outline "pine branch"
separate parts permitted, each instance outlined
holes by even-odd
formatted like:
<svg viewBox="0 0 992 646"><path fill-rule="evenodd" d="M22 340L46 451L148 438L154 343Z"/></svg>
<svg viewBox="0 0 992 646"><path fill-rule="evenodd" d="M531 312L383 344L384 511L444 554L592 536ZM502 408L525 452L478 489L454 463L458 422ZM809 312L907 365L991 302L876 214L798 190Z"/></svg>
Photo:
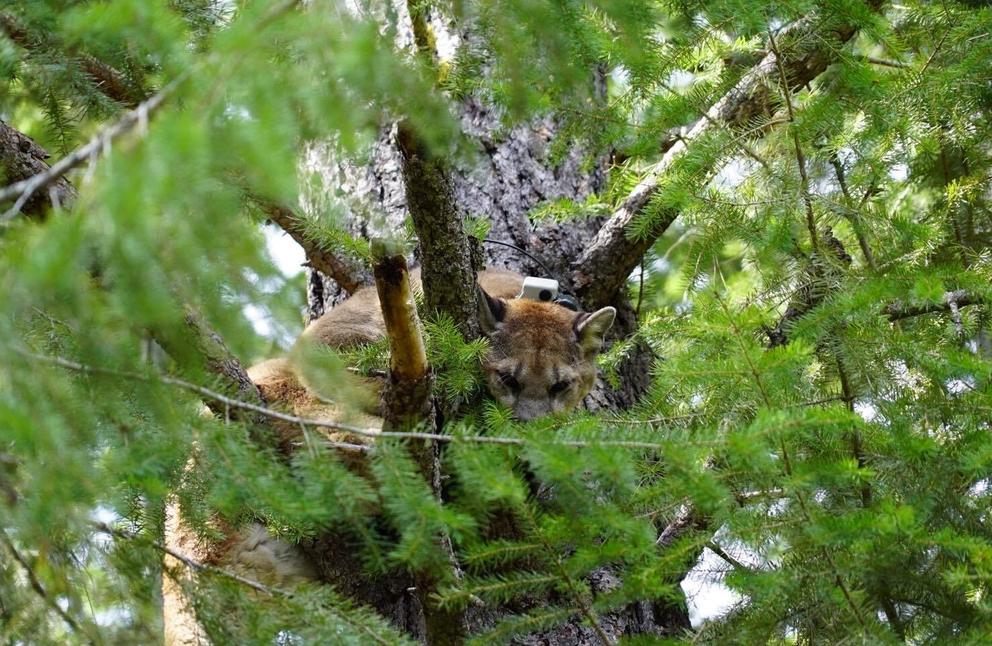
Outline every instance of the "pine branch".
<svg viewBox="0 0 992 646"><path fill-rule="evenodd" d="M912 305L899 301L884 305L880 312L892 322L923 315L952 311L963 307L987 303L984 297L965 290L955 290L944 294L939 302ZM811 311L826 298L826 294L813 295L813 290L807 288L802 290L798 298L794 300L774 328L768 331L770 348L788 343L789 329L794 323Z"/></svg>
<svg viewBox="0 0 992 646"><path fill-rule="evenodd" d="M164 102L186 77L188 70L166 85L156 93L139 103L116 122L93 137L90 142L80 147L49 168L46 164L38 171L0 190L0 204L16 198L15 205L0 216L0 226L5 226L26 206L36 192L65 179L64 175L88 160L95 159L102 153L107 152L114 140L131 131L136 126L145 127L151 115L161 107ZM285 0L268 10L257 22L256 29L260 31L284 14L300 5L302 0ZM0 161L7 165L7 157L11 155L8 149L9 143L0 136ZM59 206L51 197L37 207L42 212L48 204ZM94 70L101 66L111 69L94 59Z"/></svg>
<svg viewBox="0 0 992 646"><path fill-rule="evenodd" d="M851 224L857 239L866 263L873 271L877 271L877 265L865 235L861 218L860 205L856 205L847 185L846 176L843 165L839 158L835 154L831 156L830 162L834 169L836 177L847 207L843 212Z"/></svg>
<svg viewBox="0 0 992 646"><path fill-rule="evenodd" d="M817 32L819 21L815 15L796 22L780 33L792 44L780 51L781 59L772 50L699 119L685 135L666 152L662 158L624 200L602 227L586 251L572 266L574 284L580 300L588 307L597 307L612 302L620 292L628 277L654 242L663 234L680 214L676 211L665 212L651 231L636 238L628 237L628 228L652 200L665 174L687 151L691 144L717 125L734 128L745 126L755 115L773 112L769 106L770 99L764 80L774 74L780 66L784 71L786 86L794 90L810 83L836 60L836 45L848 42L857 31L854 27L842 27L833 34L835 40L817 37L811 47L808 43ZM882 2L872 0L868 5L877 10Z"/></svg>
<svg viewBox="0 0 992 646"><path fill-rule="evenodd" d="M769 338L769 347L776 347L788 343L789 328L799 319L823 302L829 293L829 289L816 289L817 284L822 284L836 265L848 265L853 261L841 242L833 234L829 227L822 230L823 253L813 257L814 263L805 270L804 282L790 301L787 310L772 329L766 330Z"/></svg>
<svg viewBox="0 0 992 646"><path fill-rule="evenodd" d="M358 289L372 284L372 277L366 266L357 259L341 253L333 253L321 246L306 233L303 217L289 208L265 200L252 197L262 208L269 219L280 227L302 247L311 266L335 281L348 292L353 292Z"/></svg>
<svg viewBox="0 0 992 646"><path fill-rule="evenodd" d="M110 99L128 108L133 108L150 97L145 89L130 82L122 72L91 55L74 48L69 48L63 52L64 57L72 59L90 78L97 89ZM6 13L0 13L0 28L12 42L29 51L38 51L44 44L32 38L28 30L18 23L15 17Z"/></svg>
<svg viewBox="0 0 992 646"><path fill-rule="evenodd" d="M53 611L66 623L73 632L83 636L90 644L96 644L96 641L86 634L77 621L52 598L39 580L32 566L16 548L4 529L0 527L0 539L13 558L21 567L24 571L31 588L42 600Z"/></svg>
<svg viewBox="0 0 992 646"><path fill-rule="evenodd" d="M774 55L780 78L780 84L788 114L788 121L793 126L791 130L797 164L800 176L801 195L805 206L806 222L812 247L815 253L819 251L819 243L817 234L815 217L809 187L809 178L807 172L807 162L795 127L795 113L793 105L792 91L789 85L783 61L783 57L778 47L772 30L768 30L769 44Z"/></svg>
<svg viewBox="0 0 992 646"><path fill-rule="evenodd" d="M983 297L965 290L956 290L945 293L939 302L916 305L910 305L898 301L885 306L882 312L892 321L896 321L923 315L948 311L963 307L985 303L986 301Z"/></svg>
<svg viewBox="0 0 992 646"><path fill-rule="evenodd" d="M4 225L17 216L36 193L61 180L70 171L89 160L93 160L109 150L112 143L123 135L129 133L137 126L146 126L151 115L161 107L165 100L181 82L181 78L170 83L157 93L128 112L115 123L101 131L88 142L51 166L31 176L0 189L0 204L15 199L14 205L0 216L0 225Z"/></svg>

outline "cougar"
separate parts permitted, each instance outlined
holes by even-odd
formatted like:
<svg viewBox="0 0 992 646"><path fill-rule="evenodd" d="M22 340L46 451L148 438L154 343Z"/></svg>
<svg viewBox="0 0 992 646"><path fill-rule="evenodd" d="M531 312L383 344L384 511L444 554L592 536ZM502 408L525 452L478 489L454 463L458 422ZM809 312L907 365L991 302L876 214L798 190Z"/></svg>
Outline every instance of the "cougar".
<svg viewBox="0 0 992 646"><path fill-rule="evenodd" d="M594 385L596 373L595 359L617 311L609 306L590 313L576 312L557 304L515 298L521 291L523 276L506 270L488 269L478 273L477 299L479 322L490 348L482 364L490 395L523 421L576 408ZM220 546L203 547L179 516L177 506L171 502L167 511L166 546L202 561L219 564L242 575L279 586L314 578L314 570L298 548L269 535L262 525L253 524L236 532ZM294 351L305 351L307 345L322 345L338 350L384 339L386 331L375 286L361 289L308 326L297 341ZM289 359L277 358L252 366L247 372L269 404L302 417L340 423L346 411L312 392ZM180 586L167 575L162 578L166 646L208 643ZM290 450L302 432L297 425L279 421L275 424L283 450ZM328 440L353 444L371 444L370 437L320 429ZM381 428L381 420L367 411L348 421L366 428ZM420 271L409 274L415 290L420 288ZM165 564L182 569L177 560L167 555Z"/></svg>

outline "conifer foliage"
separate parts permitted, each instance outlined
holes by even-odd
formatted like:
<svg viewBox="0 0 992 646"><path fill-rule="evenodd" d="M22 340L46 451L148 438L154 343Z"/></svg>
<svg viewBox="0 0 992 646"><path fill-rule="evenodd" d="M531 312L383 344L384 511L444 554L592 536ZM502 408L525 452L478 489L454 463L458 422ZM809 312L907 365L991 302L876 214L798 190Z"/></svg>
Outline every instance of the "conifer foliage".
<svg viewBox="0 0 992 646"><path fill-rule="evenodd" d="M992 633L992 9L979 2L566 0L361 0L6 0L0 10L0 636L4 643L154 643L162 639L162 577L182 581L204 630L215 643L504 643L540 634L551 643L681 642L980 643ZM289 450L274 440L275 420L241 366L286 353L303 326L304 280L278 271L264 240L278 226L304 247L310 263L351 292L371 277L370 230L415 257L419 220L405 230L353 205L345 183L328 192L307 160L321 147L348 168L375 167L383 137L406 138L438 187L527 128L549 136L538 162L557 169L579 154L583 172L606 179L582 198L539 195L527 226L564 235L516 241L544 257L588 310L616 304L624 321L601 358L601 391L629 389L632 407L589 409L521 424L486 398L480 363L487 341L464 337L457 312L433 311L419 298L437 415L374 443L361 467L302 423L304 440ZM287 542L354 566L348 573L286 587L188 557L164 569L164 509L173 496L202 541L223 541L225 529L256 521ZM369 404L364 381L389 370L388 346L375 344L307 358L314 387L346 408ZM725 566L711 577L738 593L737 605L691 625L681 582L704 554ZM466 191L447 191L435 217L462 217L468 246L479 250L492 214L465 211ZM415 595L418 622L391 616L377 599ZM545 243L592 230L579 256L561 259ZM465 105L495 116L497 127L482 137ZM436 480L425 476L423 446L435 442Z"/></svg>

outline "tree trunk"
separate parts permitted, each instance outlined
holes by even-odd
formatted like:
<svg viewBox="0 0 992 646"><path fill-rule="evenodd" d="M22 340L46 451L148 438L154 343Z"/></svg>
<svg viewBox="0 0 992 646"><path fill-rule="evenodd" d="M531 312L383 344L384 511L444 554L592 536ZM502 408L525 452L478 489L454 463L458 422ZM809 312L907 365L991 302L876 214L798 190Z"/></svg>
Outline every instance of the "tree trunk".
<svg viewBox="0 0 992 646"><path fill-rule="evenodd" d="M472 163L447 168L454 206L461 218L487 216L491 226L488 238L514 244L542 261L568 290L571 264L594 238L604 218L580 218L571 223L531 223L527 212L544 202L564 198L578 201L603 188L606 177L606 156L590 167L583 164L585 152L574 148L561 164L552 166L547 155L557 127L553 120L545 119L499 134L498 114L475 100L461 105L463 128L481 144ZM393 126L386 129L374 145L368 166L355 167L334 158L329 148L313 147L307 157L308 171L319 170L324 185L316 188L317 195L348 194L348 227L355 236L371 237L400 229L407 218L409 188L404 181L404 172L409 172L400 143L400 128ZM326 536L305 546L308 556L317 564L323 578L343 593L370 606L420 640L426 639L423 605L414 592L414 579L400 575L371 581L362 573L361 564L345 547L341 536ZM643 602L600 617L602 627L612 637L637 634L675 634L690 627L684 603L667 605ZM641 351L621 371L621 387L613 391L601 379L585 403L590 410L615 409L632 404L647 386L650 355ZM518 640L526 644L600 644L600 638L577 617L570 622ZM502 245L483 244L484 265L514 270L526 275L547 276L545 269L520 252ZM344 293L336 280L311 269L308 285L309 317L318 316ZM506 615L505 610L472 608L465 617L469 632L481 631ZM621 338L636 328L632 306L622 298L617 303L619 314L613 338ZM606 591L619 583L616 573L604 568L596 572L591 582L595 590ZM419 248L413 260L421 260ZM421 191L414 199L424 199Z"/></svg>

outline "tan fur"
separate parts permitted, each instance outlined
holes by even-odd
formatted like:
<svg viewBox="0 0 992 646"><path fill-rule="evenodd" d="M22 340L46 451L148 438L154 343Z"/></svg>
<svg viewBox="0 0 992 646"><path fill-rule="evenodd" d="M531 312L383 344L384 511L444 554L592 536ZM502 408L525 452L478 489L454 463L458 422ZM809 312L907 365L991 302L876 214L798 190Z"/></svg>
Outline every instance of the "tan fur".
<svg viewBox="0 0 992 646"><path fill-rule="evenodd" d="M591 315L577 313L555 304L526 300L505 300L492 304L503 311L482 313L482 318L492 320L493 329L489 330L490 352L484 363L489 390L496 399L511 409L519 420L527 420L550 414L571 410L578 406L594 385L596 374L595 357L602 344L602 337L612 323L615 313L614 308L605 308ZM488 306L480 301L480 307L484 309Z"/></svg>
<svg viewBox="0 0 992 646"><path fill-rule="evenodd" d="M272 407L299 417L333 423L345 423L363 428L376 429L381 428L381 418L359 411L348 410L332 401L320 398L307 388L288 359L276 358L255 365L248 369L248 375L259 388L263 397ZM305 440L301 426L296 423L273 419L273 425L279 433L279 443L284 452L290 453L297 444ZM324 427L312 427L312 432L327 440L352 444L367 445L372 442L370 438Z"/></svg>
<svg viewBox="0 0 992 646"><path fill-rule="evenodd" d="M329 311L308 326L302 334L298 342L316 343L339 349L377 341L385 337L386 331L375 286L370 286L356 291L352 296ZM520 293L524 278L517 273L496 269L488 269L478 273L478 282L489 294L497 298L512 299ZM420 269L416 269L410 272L411 285L415 292L422 290Z"/></svg>
<svg viewBox="0 0 992 646"><path fill-rule="evenodd" d="M217 528L229 537L221 543L209 544L201 540L183 520L177 503L174 499L169 501L166 511L165 541L167 547L198 562L215 565L253 580L279 588L290 587L297 582L317 578L312 566L297 546L270 535L262 525L254 522L240 529L224 527L216 519ZM347 411L342 407L314 396L305 386L287 359L279 358L262 362L248 369L248 375L256 384L270 407L301 417L329 422L347 421L352 425L372 429L381 428L381 420L371 415ZM166 567L175 577L165 574L162 581L164 638L165 646L199 646L210 644L182 586L194 583L193 573L175 557L167 555L164 562ZM281 449L288 453L305 441L303 430L298 424L273 419ZM320 427L309 427L307 432L334 442L363 445L370 444L372 440L367 437ZM360 471L365 466L360 453L346 451L341 454L347 463Z"/></svg>
<svg viewBox="0 0 992 646"><path fill-rule="evenodd" d="M484 363L489 389L495 398L512 409L516 417L524 420L577 407L594 384L596 372L594 360L616 311L607 307L593 314L579 314L555 304L513 299L520 293L524 277L510 271L489 269L478 274L478 281L485 294L479 294L480 316L492 347ZM271 536L262 525L252 524L237 531L231 528L224 532L229 538L220 544L204 545L182 520L174 499L167 507L166 546L203 563L214 563L247 577L280 587L313 577L315 572L297 547ZM269 406L297 416L331 422L345 422L365 428L381 428L381 418L348 410L315 394L288 358L277 358L249 367L248 376L256 383ZM386 334L375 287L361 289L306 328L290 356L314 343L342 349L379 340ZM168 576L163 577L163 609L166 646L189 646L209 643L179 583ZM281 448L288 453L307 440L298 424L273 419ZM368 437L323 428L307 430L331 441L363 445L372 443ZM192 582L192 573L169 555L165 563L187 583ZM365 470L361 452L341 454L358 473ZM420 289L420 271L411 272L414 289ZM561 392L549 392L557 384L568 384Z"/></svg>

